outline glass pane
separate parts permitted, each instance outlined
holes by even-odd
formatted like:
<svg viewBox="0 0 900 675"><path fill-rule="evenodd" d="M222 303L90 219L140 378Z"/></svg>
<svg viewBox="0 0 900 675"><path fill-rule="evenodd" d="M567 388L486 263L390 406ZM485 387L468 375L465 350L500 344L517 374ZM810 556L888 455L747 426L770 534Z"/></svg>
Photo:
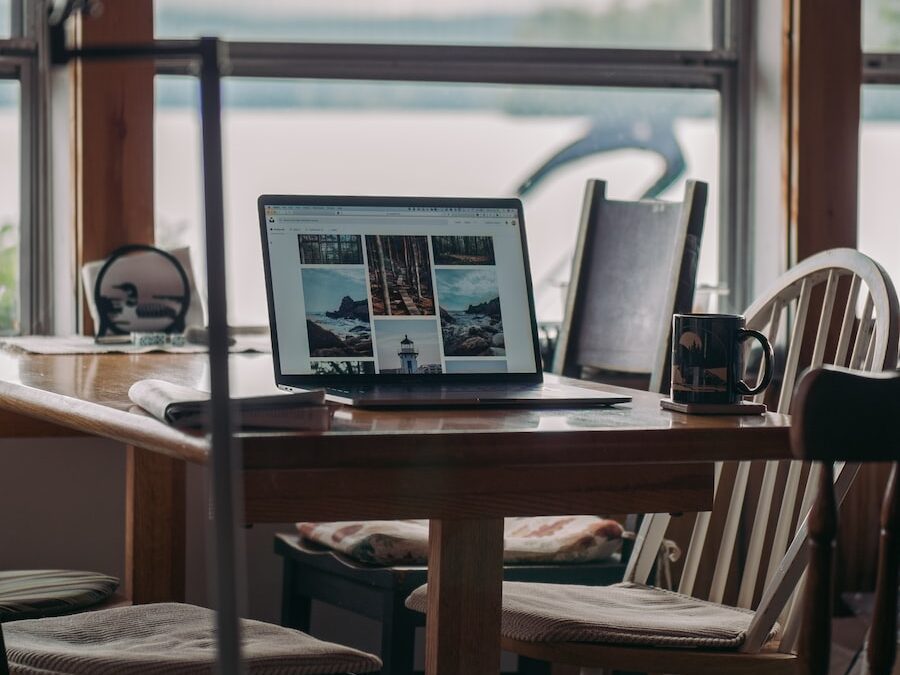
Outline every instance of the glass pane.
<svg viewBox="0 0 900 675"><path fill-rule="evenodd" d="M862 38L863 50L867 52L881 52L900 51L900 4L895 0L863 0L863 33Z"/></svg>
<svg viewBox="0 0 900 675"><path fill-rule="evenodd" d="M0 0L0 38L10 37L11 28L11 0Z"/></svg>
<svg viewBox="0 0 900 675"><path fill-rule="evenodd" d="M19 111L19 86L17 82L0 82L0 335L19 332L19 255L18 251L19 233L20 178L19 150L20 128Z"/></svg>
<svg viewBox="0 0 900 675"><path fill-rule="evenodd" d="M897 177L900 173L900 87L878 86L865 86L863 90L863 118L860 137L859 248L883 265L896 285L900 285L900 221L897 210Z"/></svg>
<svg viewBox="0 0 900 675"><path fill-rule="evenodd" d="M495 0L489 3L478 0L447 0L424 2L418 0L257 0L251 3L244 0L156 0L156 34L161 37L189 37L215 35L230 39L305 42L340 42L603 47L709 49L712 43L712 0Z"/></svg>
<svg viewBox="0 0 900 675"><path fill-rule="evenodd" d="M262 193L465 196L523 196L539 321L560 320L587 178L606 178L612 198L637 199L648 192L666 199L681 200L685 178L696 178L711 183L699 280L714 285L718 280L718 96L715 92L343 82L228 81L225 87L226 228L229 237L230 311L234 323L265 324L267 317L255 199ZM200 245L201 200L197 111L191 107L196 84L158 77L156 204L158 241L166 245Z"/></svg>

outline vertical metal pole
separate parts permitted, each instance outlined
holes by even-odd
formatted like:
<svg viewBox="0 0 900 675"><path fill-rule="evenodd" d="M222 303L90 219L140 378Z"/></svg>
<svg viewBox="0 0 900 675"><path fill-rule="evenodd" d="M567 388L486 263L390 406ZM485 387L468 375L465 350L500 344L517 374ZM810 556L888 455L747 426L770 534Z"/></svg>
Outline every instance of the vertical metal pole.
<svg viewBox="0 0 900 675"><path fill-rule="evenodd" d="M228 338L224 220L219 40L215 38L202 38L200 42L200 78L207 282L209 310L209 353L211 396L211 415L210 428L215 545L214 550L215 583L217 600L217 625L218 671L221 675L238 675L242 672L238 602L238 588L241 570L236 528L242 519L242 495L238 478L241 466L239 445L234 442L228 368Z"/></svg>

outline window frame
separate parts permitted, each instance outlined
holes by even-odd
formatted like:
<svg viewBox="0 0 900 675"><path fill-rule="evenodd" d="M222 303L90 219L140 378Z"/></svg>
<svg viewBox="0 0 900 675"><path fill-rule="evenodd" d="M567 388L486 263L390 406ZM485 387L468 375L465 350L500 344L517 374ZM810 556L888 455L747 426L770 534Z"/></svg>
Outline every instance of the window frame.
<svg viewBox="0 0 900 675"><path fill-rule="evenodd" d="M49 181L46 157L49 141L49 131L46 122L48 114L49 84L41 79L42 68L41 59L46 57L46 17L40 10L44 5L26 0L10 0L10 36L0 40L0 79L19 81L20 156L19 161L20 178L19 257L19 330L23 333L49 332L52 325L51 291Z"/></svg>
<svg viewBox="0 0 900 675"><path fill-rule="evenodd" d="M684 88L716 91L719 95L719 282L727 285L728 295L719 302L725 309L740 310L749 302L752 289L753 238L749 225L749 176L751 49L753 30L751 6L738 0L712 0L712 49L706 50L638 49L497 46L223 41L227 76L248 78L311 79L516 85L545 85L655 89ZM168 61L156 63L156 75L190 75L191 69L189 62Z"/></svg>
<svg viewBox="0 0 900 675"><path fill-rule="evenodd" d="M863 85L875 84L882 85L900 85L900 52L869 52L863 54L863 68L862 81Z"/></svg>

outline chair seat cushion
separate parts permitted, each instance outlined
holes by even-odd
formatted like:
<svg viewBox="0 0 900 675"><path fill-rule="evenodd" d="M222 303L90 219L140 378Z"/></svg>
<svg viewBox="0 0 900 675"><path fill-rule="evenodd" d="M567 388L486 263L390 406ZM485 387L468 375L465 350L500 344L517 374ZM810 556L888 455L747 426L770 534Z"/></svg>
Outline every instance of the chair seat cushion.
<svg viewBox="0 0 900 675"><path fill-rule="evenodd" d="M579 563L607 559L620 549L623 527L616 521L599 517L582 515L520 518L505 518L504 560L508 563L536 563L540 562ZM393 521L328 522L324 523L304 522L296 524L301 536L313 543L339 552L365 563L378 565L423 564L427 563L428 535L428 520L402 520Z"/></svg>
<svg viewBox="0 0 900 675"><path fill-rule="evenodd" d="M530 642L588 642L640 646L736 649L743 643L754 613L749 610L735 608L705 601L658 588L631 583L622 583L602 587L512 582L503 582L502 635L512 639ZM412 593L406 601L407 608L423 613L426 607L427 586L422 586ZM779 628L777 624L768 638L773 638Z"/></svg>
<svg viewBox="0 0 900 675"><path fill-rule="evenodd" d="M213 611L185 604L165 603L118 608L62 617L14 622L3 626L11 675L30 675L54 673L103 675L117 673L189 674L213 672L216 648ZM298 631L252 620L242 620L243 653L249 674L258 675L321 675L346 672L365 673L379 670L382 664L377 657L349 648L318 640Z"/></svg>
<svg viewBox="0 0 900 675"><path fill-rule="evenodd" d="M104 602L110 598L119 586L119 579L99 573L63 570L28 570L24 571L0 571L0 622L54 616L75 612Z"/></svg>

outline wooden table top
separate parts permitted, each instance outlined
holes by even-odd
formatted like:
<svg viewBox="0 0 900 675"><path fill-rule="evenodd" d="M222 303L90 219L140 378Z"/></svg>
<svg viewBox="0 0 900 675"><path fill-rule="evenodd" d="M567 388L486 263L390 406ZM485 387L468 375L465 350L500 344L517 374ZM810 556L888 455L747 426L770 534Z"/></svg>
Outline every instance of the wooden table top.
<svg viewBox="0 0 900 675"><path fill-rule="evenodd" d="M507 457L518 463L676 463L742 459L780 459L790 457L787 416L769 413L761 416L692 416L660 410L658 394L629 390L634 402L611 407L551 410L483 408L409 410L367 410L335 405L331 430L318 432L242 434L246 468L310 468L455 464L460 465L497 464ZM46 436L48 423L62 436L73 431L110 438L194 462L205 462L209 446L202 436L179 432L135 409L126 394L133 381L156 378L202 388L208 380L207 355L140 354L46 356L0 350L0 436ZM274 388L270 355L242 354L231 357L233 395L272 393Z"/></svg>

